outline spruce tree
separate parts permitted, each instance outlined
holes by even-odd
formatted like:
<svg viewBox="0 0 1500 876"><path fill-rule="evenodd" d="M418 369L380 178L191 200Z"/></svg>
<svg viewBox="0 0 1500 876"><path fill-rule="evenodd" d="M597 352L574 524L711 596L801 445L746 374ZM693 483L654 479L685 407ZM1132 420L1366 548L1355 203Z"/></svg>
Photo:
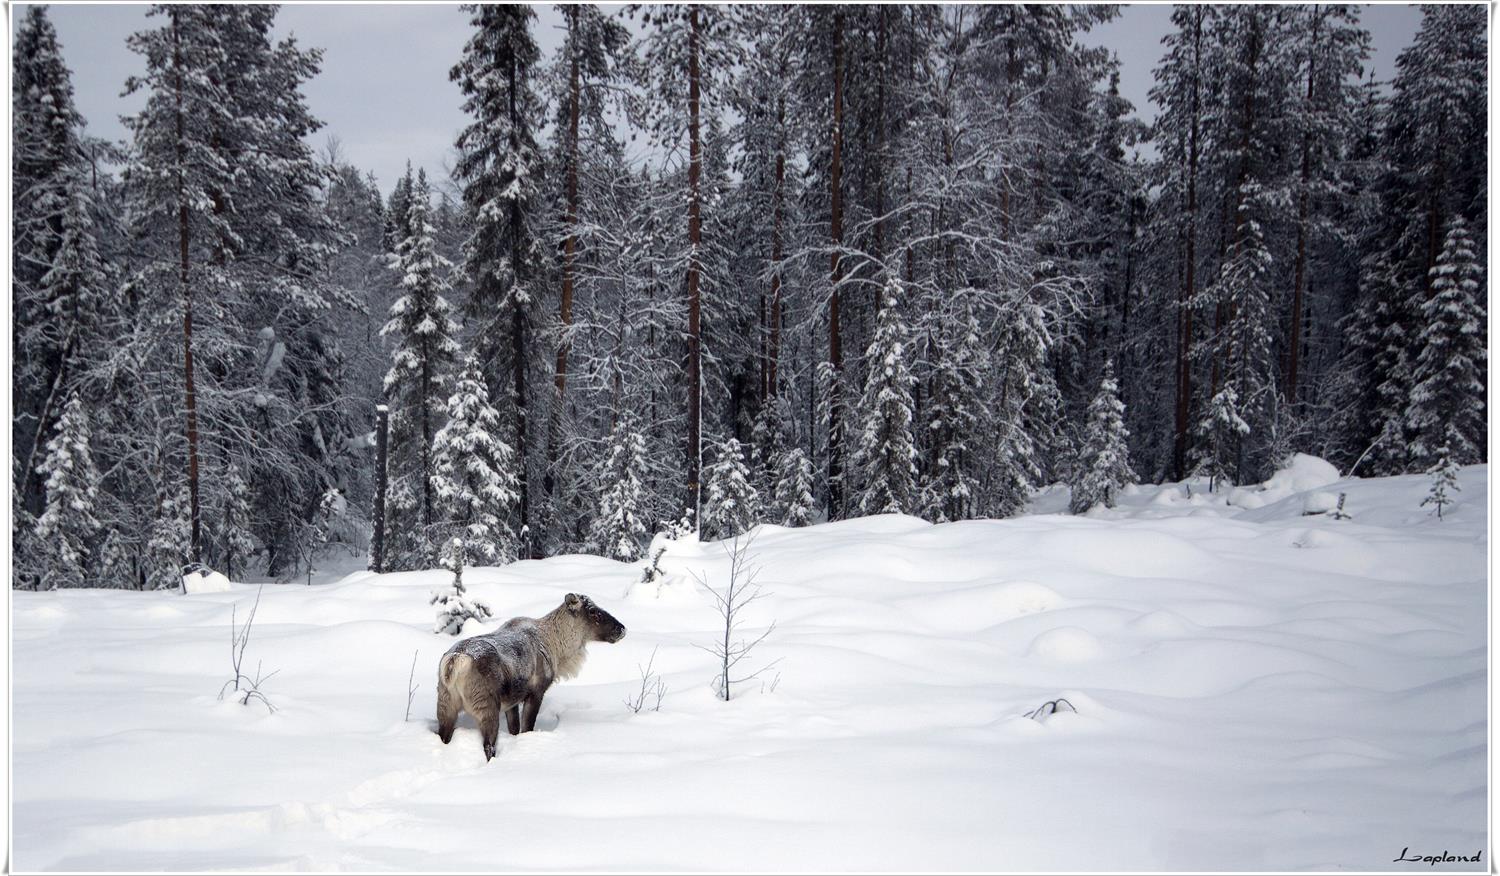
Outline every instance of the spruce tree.
<svg viewBox="0 0 1500 876"><path fill-rule="evenodd" d="M988 355L981 342L979 325L971 309L967 309L954 337L944 333L935 352L936 359L925 420L929 453L923 488L925 514L936 523L973 518L980 488L975 470L977 460L973 443L979 431L984 408L982 380L987 371Z"/></svg>
<svg viewBox="0 0 1500 876"><path fill-rule="evenodd" d="M1483 270L1478 261L1477 250L1461 216L1450 221L1444 247L1430 274L1431 296L1421 304L1422 325L1413 375L1414 386L1406 416L1412 460L1426 468L1436 463L1440 450L1445 448L1456 465L1478 463L1486 459L1485 372L1487 363L1485 291Z"/></svg>
<svg viewBox="0 0 1500 876"><path fill-rule="evenodd" d="M1129 462L1128 433L1124 421L1125 409L1118 397L1118 386L1114 377L1112 362L1106 361L1104 374L1097 394L1089 406L1079 459L1076 467L1070 505L1070 513L1080 514L1101 503L1108 507L1114 507L1118 488L1136 480Z"/></svg>
<svg viewBox="0 0 1500 876"><path fill-rule="evenodd" d="M46 507L36 523L36 546L43 556L41 586L50 589L85 586L95 570L92 553L101 528L95 513L100 476L93 462L90 445L92 439L89 416L76 394L64 406L40 470L46 477Z"/></svg>
<svg viewBox="0 0 1500 876"><path fill-rule="evenodd" d="M1434 505L1438 520L1442 520L1443 508L1455 501L1451 494L1460 490L1457 481L1458 467L1448 447L1444 445L1437 450L1435 462L1425 472L1432 478L1429 492L1422 502L1421 506Z"/></svg>
<svg viewBox="0 0 1500 876"><path fill-rule="evenodd" d="M598 510L590 528L590 548L603 556L627 563L641 558L649 533L645 512L646 442L633 412L628 409L620 413L607 443L604 458L598 470L598 481L600 489Z"/></svg>
<svg viewBox="0 0 1500 876"><path fill-rule="evenodd" d="M859 506L860 514L911 513L917 511L916 452L912 430L913 408L912 389L913 381L906 361L908 332L899 310L901 287L894 278L888 278L882 296L875 335L866 352L869 371L860 405L865 417L862 432L854 457L854 468L860 489Z"/></svg>
<svg viewBox="0 0 1500 876"><path fill-rule="evenodd" d="M434 631L439 634L460 635L466 622L471 619L482 621L492 616L492 612L486 604L470 597L462 580L467 550L462 538L455 537L447 540L441 545L439 561L443 568L453 573L453 580L448 587L433 592L429 603L438 606Z"/></svg>
<svg viewBox="0 0 1500 876"><path fill-rule="evenodd" d="M146 549L147 559L146 585L148 589L159 590L179 589L183 583L183 569L191 558L191 520L189 506L183 486L169 480L159 487L158 504Z"/></svg>
<svg viewBox="0 0 1500 876"><path fill-rule="evenodd" d="M447 402L448 421L434 437L432 486L439 506L438 517L449 524L448 529L462 538L471 562L479 559L506 564L517 557L518 543L510 523L515 514L518 499L514 451L504 442L500 416L490 403L476 355L470 354Z"/></svg>
<svg viewBox="0 0 1500 876"><path fill-rule="evenodd" d="M1193 474L1210 478L1210 493L1227 482L1232 483L1230 472L1236 469L1240 443L1250 432L1250 427L1240 415L1238 394L1233 386L1226 386L1213 396L1195 428L1193 447L1196 460Z"/></svg>
<svg viewBox="0 0 1500 876"><path fill-rule="evenodd" d="M444 296L450 289L448 275L452 266L435 252L434 230L429 220L430 193L424 172L414 188L407 221L412 231L390 260L404 294L391 306L390 317L381 334L395 339L391 368L383 381L390 412L390 432L388 462L388 508L391 568L396 569L424 568L434 560L437 546L428 532L438 520L433 485L436 470L433 458L433 439L446 414L446 389L459 348L455 336L459 328L450 316L451 306Z"/></svg>
<svg viewBox="0 0 1500 876"><path fill-rule="evenodd" d="M816 512L816 500L813 494L814 483L812 463L800 447L792 445L782 452L778 461L775 487L771 513L772 519L781 525L791 527L807 526L811 523Z"/></svg>
<svg viewBox="0 0 1500 876"><path fill-rule="evenodd" d="M544 106L533 90L540 55L530 30L536 14L528 5L465 5L475 31L450 75L465 96L464 109L474 120L458 134L454 176L463 187L463 200L471 216L472 234L464 245L464 270L471 284L464 313L476 330L478 360L491 398L503 413L517 457L517 485L522 551L534 556L532 498L528 474L531 468L531 363L535 312L542 298L543 252L539 234L545 209L540 192L544 167L535 135L545 116Z"/></svg>
<svg viewBox="0 0 1500 876"><path fill-rule="evenodd" d="M760 512L760 496L751 484L749 472L738 439L729 438L718 445L715 463L709 466L703 505L702 531L705 538L712 539L728 538L746 532L756 523Z"/></svg>
<svg viewBox="0 0 1500 876"><path fill-rule="evenodd" d="M214 527L215 531L216 565L231 581L243 576L256 551L256 545L251 530L252 499L249 487L238 465L231 462L224 468L222 489Z"/></svg>

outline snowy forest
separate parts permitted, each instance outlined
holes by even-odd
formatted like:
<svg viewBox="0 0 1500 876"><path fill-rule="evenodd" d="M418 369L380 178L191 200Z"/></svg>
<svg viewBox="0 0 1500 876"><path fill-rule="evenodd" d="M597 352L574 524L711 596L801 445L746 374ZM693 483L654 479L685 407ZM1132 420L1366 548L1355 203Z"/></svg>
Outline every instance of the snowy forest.
<svg viewBox="0 0 1500 876"><path fill-rule="evenodd" d="M1177 6L1155 70L1150 126L1120 94L1118 59L1079 37L1118 12L1109 6L560 6L566 36L551 57L539 50L531 6L467 6L473 35L449 74L466 97L452 170L412 167L386 191L335 147L300 90L321 68L321 50L274 37L274 5L161 5L129 43L141 70L120 88L145 99L123 143L92 137L74 103L69 57L42 6L19 7L13 54L12 203L12 504L14 588L178 588L185 564L202 563L229 576L295 580L332 551L370 551L376 571L430 569L457 536L471 566L579 552L640 560L655 531L686 521L709 539L739 534L760 521L790 526L899 511L935 522L1015 516L1043 486L1068 484L1074 514L1111 503L1122 485L1206 477L1209 490L1264 480L1295 451L1321 456L1349 475L1420 473L1486 461L1486 6L1428 6L1389 83L1368 72L1370 37L1355 6ZM630 142L651 143L650 161L632 160Z"/></svg>

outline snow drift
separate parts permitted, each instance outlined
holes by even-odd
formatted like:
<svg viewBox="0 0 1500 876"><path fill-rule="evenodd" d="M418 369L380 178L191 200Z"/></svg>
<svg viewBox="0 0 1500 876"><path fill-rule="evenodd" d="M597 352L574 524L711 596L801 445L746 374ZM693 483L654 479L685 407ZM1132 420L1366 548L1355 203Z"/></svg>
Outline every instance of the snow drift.
<svg viewBox="0 0 1500 876"><path fill-rule="evenodd" d="M451 637L431 635L428 593L447 573L352 574L321 586L266 586L246 658L278 673L263 685L278 711L215 698L227 677L230 608L253 600L253 584L192 597L101 590L14 594L14 865L20 869L701 870L1387 869L1400 851L1471 853L1486 843L1485 468L1464 469L1459 502L1439 521L1418 506L1428 480L1293 478L1251 509L1179 484L1126 490L1121 506L1079 518L1053 514L939 525L888 515L798 529L764 527L754 546L767 594L744 618L751 634L777 624L751 658L779 664L727 703L713 698L711 659L697 648L722 631L694 576L723 576L729 566L720 543L677 542L661 560L667 584L636 587L642 567L573 555L465 572L471 591L504 618L546 612L568 591L588 593L632 630L619 645L593 648L579 678L551 689L535 733L501 738L499 755L487 766L468 716L448 747L433 732L433 672ZM652 652L667 690L659 711L626 709ZM1307 490L1346 494L1351 520L1303 515ZM410 722L403 719L414 651L417 689ZM1075 708L1023 717L1060 696ZM1067 500L1048 492L1036 511Z"/></svg>

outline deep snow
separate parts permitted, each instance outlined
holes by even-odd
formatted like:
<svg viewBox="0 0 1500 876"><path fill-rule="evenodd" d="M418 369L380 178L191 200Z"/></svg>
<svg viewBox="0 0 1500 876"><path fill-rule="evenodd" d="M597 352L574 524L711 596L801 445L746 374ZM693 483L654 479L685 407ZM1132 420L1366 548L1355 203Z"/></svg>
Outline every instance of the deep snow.
<svg viewBox="0 0 1500 876"><path fill-rule="evenodd" d="M688 572L720 582L728 564L718 543L679 545L663 559L665 585L633 586L641 567L576 555L465 572L470 591L497 611L494 621L548 611L569 591L586 592L630 628L619 645L594 645L581 676L551 689L535 734L501 738L499 756L487 765L470 717L447 747L432 732L434 665L453 638L433 634L429 592L447 573L351 574L320 586L266 585L246 659L280 671L264 685L278 712L215 699L229 669L230 606L243 618L256 587L189 596L97 590L13 594L14 868L33 869L631 869L1432 869L1393 861L1399 854L1485 854L1484 862L1436 869L1486 868L1486 468L1464 469L1458 503L1439 522L1422 507L1427 477L1339 481L1289 475L1265 491L1236 493L1237 507L1180 485L1127 489L1120 508L1069 518L1064 489L1041 493L1030 517L939 525L891 515L790 530L765 526L753 546L768 596L748 609L749 633L777 621L750 661L780 663L726 704L710 691L715 614ZM668 690L659 712L631 713L624 705L653 649ZM1302 514L1312 492L1347 493L1348 521ZM1023 714L1062 695L1078 708L1030 721ZM403 722L412 652L419 651L412 720Z"/></svg>

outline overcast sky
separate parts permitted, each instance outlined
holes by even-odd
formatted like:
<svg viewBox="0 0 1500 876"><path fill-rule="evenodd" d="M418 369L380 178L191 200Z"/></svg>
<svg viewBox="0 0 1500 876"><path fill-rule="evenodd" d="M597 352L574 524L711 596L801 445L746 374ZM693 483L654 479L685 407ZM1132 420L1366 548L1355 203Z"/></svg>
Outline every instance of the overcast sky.
<svg viewBox="0 0 1500 876"><path fill-rule="evenodd" d="M304 87L312 112L327 124L317 143L328 133L338 137L348 161L373 172L386 192L408 159L440 178L448 164L455 134L465 123L460 92L447 76L469 35L468 17L456 4L284 5L277 19L280 35L294 34L302 45L324 48L323 72ZM141 59L124 46L127 34L156 24L145 17L145 4L53 4L49 10L74 79L76 102L92 134L116 140L126 137L118 116L139 110L143 96L120 97L125 78L142 70ZM1170 5L1126 5L1117 19L1095 29L1084 40L1115 50L1121 61L1121 89L1147 121L1155 112L1147 97L1152 71L1162 55L1161 39L1170 29ZM1367 5L1362 20L1373 36L1373 66L1378 80L1390 80L1398 52L1410 43L1420 22L1419 7L1403 4ZM561 18L551 5L539 5L536 37L546 59L560 43ZM24 12L12 5L12 35Z"/></svg>

